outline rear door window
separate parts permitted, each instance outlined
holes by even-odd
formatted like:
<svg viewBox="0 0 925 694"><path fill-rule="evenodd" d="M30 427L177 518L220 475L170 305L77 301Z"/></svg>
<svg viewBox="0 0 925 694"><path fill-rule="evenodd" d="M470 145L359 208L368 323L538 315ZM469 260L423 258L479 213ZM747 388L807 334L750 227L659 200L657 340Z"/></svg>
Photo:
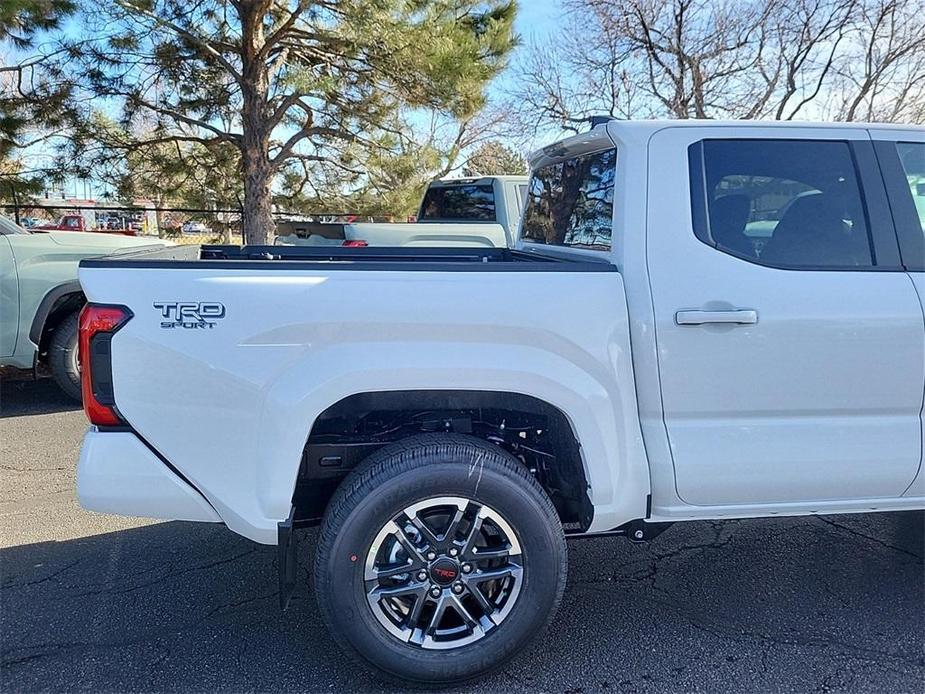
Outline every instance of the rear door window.
<svg viewBox="0 0 925 694"><path fill-rule="evenodd" d="M521 234L524 241L535 243L593 250L610 250L613 220L613 192L615 176L616 149L607 150L579 156L539 168L534 171L529 184Z"/></svg>
<svg viewBox="0 0 925 694"><path fill-rule="evenodd" d="M869 268L875 263L862 195L851 150L847 142L838 141L752 140L706 140L691 147L692 200L695 206L695 232L699 238L721 250L753 262L783 268ZM698 201L697 188L705 199Z"/></svg>

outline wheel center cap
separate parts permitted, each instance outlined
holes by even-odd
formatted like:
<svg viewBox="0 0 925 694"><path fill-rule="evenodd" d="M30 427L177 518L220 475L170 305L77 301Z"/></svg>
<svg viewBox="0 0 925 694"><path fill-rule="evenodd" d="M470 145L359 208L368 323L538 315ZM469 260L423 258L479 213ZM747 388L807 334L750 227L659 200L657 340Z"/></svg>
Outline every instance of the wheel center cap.
<svg viewBox="0 0 925 694"><path fill-rule="evenodd" d="M430 568L431 579L436 583L442 585L448 585L454 582L460 573L458 564L453 560L446 558L441 558L432 564Z"/></svg>

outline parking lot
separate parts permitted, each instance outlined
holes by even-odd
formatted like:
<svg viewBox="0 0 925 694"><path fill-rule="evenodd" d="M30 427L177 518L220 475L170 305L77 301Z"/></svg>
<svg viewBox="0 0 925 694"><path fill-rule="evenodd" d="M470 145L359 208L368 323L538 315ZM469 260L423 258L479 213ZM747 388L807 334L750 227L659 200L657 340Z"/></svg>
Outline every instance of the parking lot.
<svg viewBox="0 0 925 694"><path fill-rule="evenodd" d="M624 692L836 692L922 692L925 625L923 578L923 515L909 513L674 525L649 545L637 546L619 538L571 541L569 586L555 624L539 645L500 674L470 688L479 691ZM4 381L0 383L0 567L2 589L0 688L4 691L380 691L378 681L342 656L326 633L314 603L308 569L315 531L302 535L301 585L288 612L279 613L274 548L256 545L215 525L123 519L81 511L74 496L75 464L85 420L82 412L62 397L50 381Z"/></svg>

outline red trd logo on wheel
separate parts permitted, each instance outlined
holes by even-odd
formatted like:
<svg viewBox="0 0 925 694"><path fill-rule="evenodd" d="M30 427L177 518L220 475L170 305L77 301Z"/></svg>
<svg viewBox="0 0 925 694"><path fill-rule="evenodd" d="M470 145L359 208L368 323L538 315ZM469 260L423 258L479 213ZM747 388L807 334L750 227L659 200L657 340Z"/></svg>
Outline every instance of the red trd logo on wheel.
<svg viewBox="0 0 925 694"><path fill-rule="evenodd" d="M453 582L459 574L459 568L452 560L443 559L431 566L430 571L432 580L442 585L446 585Z"/></svg>

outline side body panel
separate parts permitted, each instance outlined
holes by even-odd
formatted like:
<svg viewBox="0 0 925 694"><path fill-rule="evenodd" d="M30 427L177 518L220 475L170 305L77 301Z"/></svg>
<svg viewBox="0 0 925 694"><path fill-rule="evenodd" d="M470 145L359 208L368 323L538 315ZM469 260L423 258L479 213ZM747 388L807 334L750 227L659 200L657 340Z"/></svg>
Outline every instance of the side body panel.
<svg viewBox="0 0 925 694"><path fill-rule="evenodd" d="M866 130L752 126L738 132L730 127L670 128L654 135L649 144L648 267L654 305L663 415L671 449L679 504L659 509L663 499L654 499L656 512L685 515L684 506L701 506L711 514L740 506L743 516L762 508L769 512L792 512L871 499L898 499L915 476L921 454L920 417L925 369L922 357L925 334L920 307L904 271L787 270L761 266L724 253L701 242L693 235L686 149L693 142L712 137L867 140ZM676 312L746 310L758 312L755 325L678 325ZM653 196L657 190L672 190L671 196Z"/></svg>
<svg viewBox="0 0 925 694"><path fill-rule="evenodd" d="M76 279L79 260L88 254L79 250L59 246L51 234L33 234L11 237L17 269L19 288L19 314L16 329L15 351L3 363L20 368L32 368L37 345L29 338L34 316L47 293L56 287Z"/></svg>
<svg viewBox="0 0 925 694"><path fill-rule="evenodd" d="M617 160L614 201L613 261L623 277L629 314L633 361L640 423L649 467L653 512L660 505L672 505L680 502L676 496L672 460L663 420L659 376L659 358L656 342L655 323L647 261L648 188L647 173L649 169L648 150L651 129L631 123L610 122L606 130L617 147ZM658 189L655 193L660 203L662 191Z"/></svg>
<svg viewBox="0 0 925 694"><path fill-rule="evenodd" d="M889 202L900 243L904 264L923 310L923 321L925 321L925 220L925 166L922 158L904 163L899 159L896 143L918 144L921 153L925 147L925 128L894 128L871 127L869 131L877 149L879 162L887 188ZM905 497L925 497L925 450L916 478L905 492ZM925 403L920 414L922 442L925 449ZM925 362L925 343L921 350L921 358Z"/></svg>
<svg viewBox="0 0 925 694"><path fill-rule="evenodd" d="M80 232L53 232L3 236L9 241L16 264L15 275L18 283L19 309L14 353L3 357L3 364L23 368L32 368L37 345L30 336L35 315L48 293L64 285L73 285L77 278L79 260L90 257L108 255L121 249L157 244L157 240L133 239L121 236ZM3 331L8 330L5 316ZM12 275L4 281L12 281Z"/></svg>
<svg viewBox="0 0 925 694"><path fill-rule="evenodd" d="M923 407L920 413L920 435L923 451L916 477L905 492L903 496L912 497L925 497L925 389L923 389ZM925 316L925 271L911 271L909 276L916 290L919 301ZM922 360L925 361L925 342L922 346Z"/></svg>
<svg viewBox="0 0 925 694"><path fill-rule="evenodd" d="M10 242L7 235L0 235L0 358L8 358L14 353L19 331L19 313L20 309L19 292L19 282L15 259Z"/></svg>
<svg viewBox="0 0 925 694"><path fill-rule="evenodd" d="M80 280L90 301L128 305L135 315L112 339L115 398L125 419L203 494L231 529L261 542L276 543L276 524L288 515L301 454L314 420L327 407L349 395L373 391L442 389L504 391L530 395L551 403L566 414L579 441L595 510L592 531L606 530L646 514L648 475L639 429L622 279L617 272L481 272L474 268L462 271L260 270L209 269L205 263L189 269L81 268ZM155 302L222 302L226 314L209 329L161 328L162 315Z"/></svg>

